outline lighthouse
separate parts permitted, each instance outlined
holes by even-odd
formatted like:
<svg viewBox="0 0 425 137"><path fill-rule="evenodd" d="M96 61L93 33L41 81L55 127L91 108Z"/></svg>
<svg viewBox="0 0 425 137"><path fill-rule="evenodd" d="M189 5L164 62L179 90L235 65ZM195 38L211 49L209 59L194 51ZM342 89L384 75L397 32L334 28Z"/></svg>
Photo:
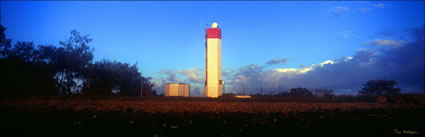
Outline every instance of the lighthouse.
<svg viewBox="0 0 425 137"><path fill-rule="evenodd" d="M205 59L206 61L205 66L206 64L205 71L205 80L204 95L205 97L209 97L216 98L222 95L222 88L224 84L224 82L222 79L222 71L221 44L221 30L216 22L212 23L212 24L211 28L207 28L205 33L206 37L205 48L206 46L206 54Z"/></svg>

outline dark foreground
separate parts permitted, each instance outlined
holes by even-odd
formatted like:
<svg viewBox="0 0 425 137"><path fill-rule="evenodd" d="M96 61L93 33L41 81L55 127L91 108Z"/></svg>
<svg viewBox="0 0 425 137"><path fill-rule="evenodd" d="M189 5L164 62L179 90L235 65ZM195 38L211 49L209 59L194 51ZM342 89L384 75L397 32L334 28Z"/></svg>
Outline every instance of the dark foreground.
<svg viewBox="0 0 425 137"><path fill-rule="evenodd" d="M421 105L406 104L402 105L369 103L295 103L273 102L219 101L185 100L181 101L133 100L128 101L118 100L71 100L49 99L27 99L23 100L3 100L1 106L1 136L136 136L254 136L288 136L292 137L301 136L333 136L342 137L351 136L355 137L368 136L424 136L425 122L425 108Z"/></svg>

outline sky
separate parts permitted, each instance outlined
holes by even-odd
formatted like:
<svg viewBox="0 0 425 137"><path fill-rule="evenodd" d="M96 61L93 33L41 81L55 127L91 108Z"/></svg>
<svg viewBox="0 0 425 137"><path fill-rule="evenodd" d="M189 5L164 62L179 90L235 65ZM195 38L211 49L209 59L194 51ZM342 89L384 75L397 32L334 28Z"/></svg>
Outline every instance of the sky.
<svg viewBox="0 0 425 137"><path fill-rule="evenodd" d="M83 34L89 34L93 41L88 45L94 48L95 61L108 59L137 65L143 76L152 77L157 91L161 92L162 79L166 82L186 82L191 84L191 94L200 97L203 93L205 58L204 32L208 23L217 22L222 30L222 57L223 75L225 82L225 92L241 93L243 83L248 94L258 93L261 85L265 93L275 93L280 89L284 91L297 87L333 89L338 94L355 94L366 81L379 79L396 80L403 92L424 92L424 1L376 2L364 1L358 2L328 1L303 1L299 2L287 1L260 2L256 1L247 2L239 1L174 1L158 2L136 1L62 1L27 2L21 1L1 1L1 24L6 27L6 36L16 41L32 41L37 44L50 44L59 45L58 41L66 40L74 29Z"/></svg>

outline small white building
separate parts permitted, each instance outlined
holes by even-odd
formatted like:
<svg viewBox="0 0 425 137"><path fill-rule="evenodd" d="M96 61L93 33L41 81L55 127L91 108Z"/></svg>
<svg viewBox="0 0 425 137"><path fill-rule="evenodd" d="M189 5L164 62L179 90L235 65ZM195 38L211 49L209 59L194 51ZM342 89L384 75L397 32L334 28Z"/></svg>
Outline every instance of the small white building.
<svg viewBox="0 0 425 137"><path fill-rule="evenodd" d="M185 83L167 83L165 86L165 96L178 96L189 97L190 95L190 85Z"/></svg>

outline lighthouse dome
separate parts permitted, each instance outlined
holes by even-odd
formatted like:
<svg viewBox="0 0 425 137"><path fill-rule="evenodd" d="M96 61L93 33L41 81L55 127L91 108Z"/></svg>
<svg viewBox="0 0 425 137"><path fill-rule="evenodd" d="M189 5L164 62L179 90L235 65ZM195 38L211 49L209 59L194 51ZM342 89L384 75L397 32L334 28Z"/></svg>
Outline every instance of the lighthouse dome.
<svg viewBox="0 0 425 137"><path fill-rule="evenodd" d="M218 28L219 27L217 22L213 22L212 24L212 28Z"/></svg>

